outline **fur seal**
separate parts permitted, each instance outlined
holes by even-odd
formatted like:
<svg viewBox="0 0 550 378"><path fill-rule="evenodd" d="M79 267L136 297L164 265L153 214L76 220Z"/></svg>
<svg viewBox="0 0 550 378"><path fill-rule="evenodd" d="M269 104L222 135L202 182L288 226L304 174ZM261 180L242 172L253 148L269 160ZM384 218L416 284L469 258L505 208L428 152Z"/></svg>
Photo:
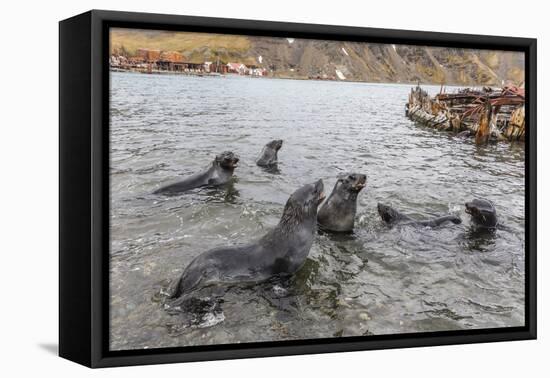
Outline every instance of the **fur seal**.
<svg viewBox="0 0 550 378"><path fill-rule="evenodd" d="M337 177L336 183L332 192L323 204L320 209L317 217L319 225L322 230L340 232L349 232L353 231L355 218L357 207L357 198L359 193L366 185L367 176L363 174L353 173L345 173Z"/></svg>
<svg viewBox="0 0 550 378"><path fill-rule="evenodd" d="M186 267L172 292L171 297L185 300L189 294L208 285L238 283L255 283L267 280L275 276L292 275L301 267L306 260L314 240L317 229L316 219L318 206L324 198L322 179L314 183L305 185L294 192L287 201L278 225L258 240L246 245L215 248L199 255Z"/></svg>
<svg viewBox="0 0 550 378"><path fill-rule="evenodd" d="M429 227L437 227L449 221L455 224L459 224L463 222L459 217L452 215L448 215L435 218L427 220L416 220L406 215L401 213L389 206L384 204L378 203L377 208L378 208L378 212L384 222L388 224L392 224L401 223L411 225L415 225Z"/></svg>
<svg viewBox="0 0 550 378"><path fill-rule="evenodd" d="M283 142L282 140L273 140L265 145L259 157L256 162L257 165L263 167L275 166L278 162L278 158L277 153L281 149Z"/></svg>
<svg viewBox="0 0 550 378"><path fill-rule="evenodd" d="M498 219L495 207L491 201L484 199L476 199L465 203L466 213L470 215L473 221L476 226L482 228L493 229L497 227L498 223Z"/></svg>
<svg viewBox="0 0 550 378"><path fill-rule="evenodd" d="M215 186L227 183L231 178L239 160L239 157L232 152L226 151L216 156L210 167L200 172L194 174L181 181L161 188L152 193L155 194L164 194L168 195L181 193L196 188L206 186Z"/></svg>

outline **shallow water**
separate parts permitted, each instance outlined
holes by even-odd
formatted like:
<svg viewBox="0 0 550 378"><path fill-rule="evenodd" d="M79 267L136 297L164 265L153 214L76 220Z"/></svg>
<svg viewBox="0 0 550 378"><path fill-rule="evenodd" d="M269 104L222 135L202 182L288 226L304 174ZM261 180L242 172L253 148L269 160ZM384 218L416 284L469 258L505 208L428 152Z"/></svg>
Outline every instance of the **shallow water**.
<svg viewBox="0 0 550 378"><path fill-rule="evenodd" d="M111 158L110 345L113 350L228 343L518 326L524 325L524 145L503 143L481 147L447 134L416 125L405 117L404 106L411 86L403 85L281 80L229 77L221 78L111 73ZM186 328L182 315L171 315L163 309L161 294L195 256L213 247L252 241L277 223L288 196L301 185L323 178L327 195L332 189L337 174L348 170L368 174L367 187L360 193L355 233L342 236L319 234L303 267L290 282L227 288L220 311L208 312L197 327ZM242 157L233 182L228 188L199 190L179 196L163 197L150 194L162 185L173 182L208 166L216 153L230 149ZM386 227L376 213L376 202L383 202L417 218L452 212L462 217L463 224L432 229L407 226ZM474 197L483 197L494 201L502 227L490 235L473 232L463 204ZM279 172L267 172L253 163L265 143L276 138L285 140L279 155Z"/></svg>

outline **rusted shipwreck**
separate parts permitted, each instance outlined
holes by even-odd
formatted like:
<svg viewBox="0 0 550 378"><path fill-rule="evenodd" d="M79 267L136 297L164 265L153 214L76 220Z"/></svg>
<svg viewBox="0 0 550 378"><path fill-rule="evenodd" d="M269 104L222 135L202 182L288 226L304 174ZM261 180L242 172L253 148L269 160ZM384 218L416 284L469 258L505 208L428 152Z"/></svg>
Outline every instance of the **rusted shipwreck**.
<svg viewBox="0 0 550 378"><path fill-rule="evenodd" d="M475 136L476 143L483 144L491 140L525 141L525 89L510 85L500 89L493 89L488 87L478 90L468 88L459 90L454 93L445 93L442 88L439 94L431 98L419 85L411 89L406 107L406 115L412 120L428 126L443 130Z"/></svg>

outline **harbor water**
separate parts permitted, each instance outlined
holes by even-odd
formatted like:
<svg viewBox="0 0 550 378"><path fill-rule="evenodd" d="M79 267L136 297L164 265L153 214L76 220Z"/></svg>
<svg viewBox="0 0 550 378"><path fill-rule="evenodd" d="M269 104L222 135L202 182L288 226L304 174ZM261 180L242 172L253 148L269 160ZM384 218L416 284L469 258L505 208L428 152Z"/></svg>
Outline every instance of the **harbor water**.
<svg viewBox="0 0 550 378"><path fill-rule="evenodd" d="M480 146L447 133L421 127L406 118L404 108L411 85L225 77L200 77L112 72L110 81L110 349L117 350L234 343L524 326L525 249L524 144L502 143ZM165 312L162 297L168 286L194 257L214 247L252 242L277 224L288 195L304 184L323 179L327 196L342 172L366 173L368 186L359 194L355 231L348 235L318 234L304 266L289 282L227 287L220 310L204 318L202 323L187 328L181 315ZM151 194L157 189L207 167L217 154L230 149L241 157L231 184L220 188L206 188L175 196L165 197ZM463 223L431 229L406 225L386 226L375 211L378 202L386 203L417 219L450 213L461 216ZM464 203L474 198L486 198L494 202L501 224L495 232L476 232L464 210ZM254 163L264 145L272 139L284 139L277 170L266 171ZM435 93L440 87L426 87Z"/></svg>

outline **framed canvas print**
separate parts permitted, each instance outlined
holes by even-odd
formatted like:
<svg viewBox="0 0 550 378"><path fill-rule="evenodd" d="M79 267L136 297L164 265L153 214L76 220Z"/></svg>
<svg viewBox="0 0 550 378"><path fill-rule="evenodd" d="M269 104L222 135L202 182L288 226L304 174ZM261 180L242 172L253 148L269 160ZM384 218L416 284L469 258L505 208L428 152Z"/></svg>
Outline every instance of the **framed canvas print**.
<svg viewBox="0 0 550 378"><path fill-rule="evenodd" d="M97 367L528 339L536 338L536 40L532 39L102 11L92 11L60 22L60 356L93 367Z"/></svg>

